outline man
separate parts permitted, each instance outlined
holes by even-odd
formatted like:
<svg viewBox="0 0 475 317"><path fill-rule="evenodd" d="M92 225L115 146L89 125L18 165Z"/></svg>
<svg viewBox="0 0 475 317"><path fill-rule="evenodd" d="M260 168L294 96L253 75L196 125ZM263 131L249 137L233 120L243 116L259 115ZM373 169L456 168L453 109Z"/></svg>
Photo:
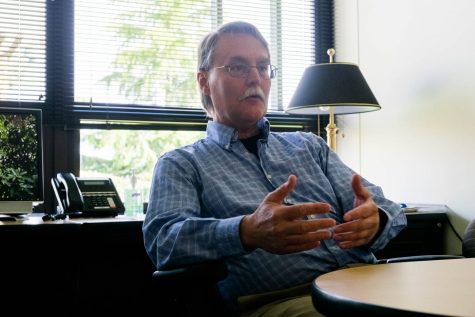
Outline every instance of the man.
<svg viewBox="0 0 475 317"><path fill-rule="evenodd" d="M270 131L269 123L265 118L271 81L277 70L271 63L267 42L253 25L243 22L233 22L224 25L204 38L199 47L197 80L200 88L203 105L211 119L207 127L207 137L191 145L171 151L160 158L155 168L150 194L148 209L143 226L145 246L150 257L158 268L166 268L221 258L226 262L229 274L219 285L221 294L235 311L247 316L277 316L279 311L287 311L281 316L319 316L311 304L309 284L319 275L355 263L374 263L376 260L372 252L382 248L405 227L406 219L400 207L384 197L381 189L357 175L338 158L320 137L305 132L277 133Z"/></svg>

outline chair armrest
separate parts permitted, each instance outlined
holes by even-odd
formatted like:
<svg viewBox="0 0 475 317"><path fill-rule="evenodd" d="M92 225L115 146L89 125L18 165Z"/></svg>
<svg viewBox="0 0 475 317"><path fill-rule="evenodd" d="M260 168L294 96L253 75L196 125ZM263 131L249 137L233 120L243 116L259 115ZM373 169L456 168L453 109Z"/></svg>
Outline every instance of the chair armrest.
<svg viewBox="0 0 475 317"><path fill-rule="evenodd" d="M228 272L226 265L223 260L212 260L177 268L157 270L153 274L153 279L156 286L163 287L169 287L176 288L185 285L197 285L194 283L203 284L215 284L226 277Z"/></svg>
<svg viewBox="0 0 475 317"><path fill-rule="evenodd" d="M464 258L463 256L453 255L417 255L415 256L395 257L396 258L382 259L378 260L377 264L396 263L400 262L419 261L438 260L455 259L460 258Z"/></svg>

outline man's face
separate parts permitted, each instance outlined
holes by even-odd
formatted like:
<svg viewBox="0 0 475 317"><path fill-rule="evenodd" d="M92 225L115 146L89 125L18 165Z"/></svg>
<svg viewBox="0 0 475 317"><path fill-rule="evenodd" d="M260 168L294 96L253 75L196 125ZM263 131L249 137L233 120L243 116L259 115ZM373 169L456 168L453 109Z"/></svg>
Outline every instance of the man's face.
<svg viewBox="0 0 475 317"><path fill-rule="evenodd" d="M213 120L227 125L233 127L239 131L245 133L255 129L257 121L263 117L267 110L268 97L271 85L271 80L265 76L261 76L256 68L252 67L248 75L241 77L232 77L225 68L216 68L224 65L241 64L246 64L252 66L270 64L270 58L266 49L257 39L250 35L244 34L228 34L221 37L218 41L214 60L214 64L207 73L198 77L200 88L205 94L210 96L213 102L214 108Z"/></svg>

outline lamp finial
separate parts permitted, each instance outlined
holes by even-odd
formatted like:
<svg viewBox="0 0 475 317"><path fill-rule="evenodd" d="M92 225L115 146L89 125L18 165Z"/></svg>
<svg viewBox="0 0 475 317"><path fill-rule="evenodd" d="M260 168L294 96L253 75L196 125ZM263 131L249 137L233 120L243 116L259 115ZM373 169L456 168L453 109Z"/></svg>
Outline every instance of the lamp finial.
<svg viewBox="0 0 475 317"><path fill-rule="evenodd" d="M336 52L334 48L329 48L327 51L328 56L329 54L329 63L333 63L333 61L334 63L333 58Z"/></svg>

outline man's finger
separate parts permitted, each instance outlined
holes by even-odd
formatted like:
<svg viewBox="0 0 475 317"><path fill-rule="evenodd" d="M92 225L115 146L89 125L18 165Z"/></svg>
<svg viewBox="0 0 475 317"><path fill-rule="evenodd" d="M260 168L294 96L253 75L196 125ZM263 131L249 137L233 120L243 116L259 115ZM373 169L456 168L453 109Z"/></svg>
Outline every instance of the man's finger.
<svg viewBox="0 0 475 317"><path fill-rule="evenodd" d="M336 225L336 221L331 218L320 218L322 219L306 220L297 220L291 225L287 229L287 234L299 235L306 234L312 232L316 232L322 230L327 230L332 228Z"/></svg>
<svg viewBox="0 0 475 317"><path fill-rule="evenodd" d="M281 204L287 195L292 192L295 187L297 179L298 178L294 175L290 175L288 178L287 182L286 182L281 185L276 189L265 197L264 202L271 202Z"/></svg>
<svg viewBox="0 0 475 317"><path fill-rule="evenodd" d="M357 199L365 200L366 199L370 197L370 193L368 191L363 185L361 181L361 176L357 174L354 174L352 180L352 185L353 191Z"/></svg>
<svg viewBox="0 0 475 317"><path fill-rule="evenodd" d="M331 206L326 203L315 202L317 203L307 202L309 203L302 203L290 206L286 206L286 211L284 216L287 220L298 219L307 216L321 214L328 214L331 210Z"/></svg>

